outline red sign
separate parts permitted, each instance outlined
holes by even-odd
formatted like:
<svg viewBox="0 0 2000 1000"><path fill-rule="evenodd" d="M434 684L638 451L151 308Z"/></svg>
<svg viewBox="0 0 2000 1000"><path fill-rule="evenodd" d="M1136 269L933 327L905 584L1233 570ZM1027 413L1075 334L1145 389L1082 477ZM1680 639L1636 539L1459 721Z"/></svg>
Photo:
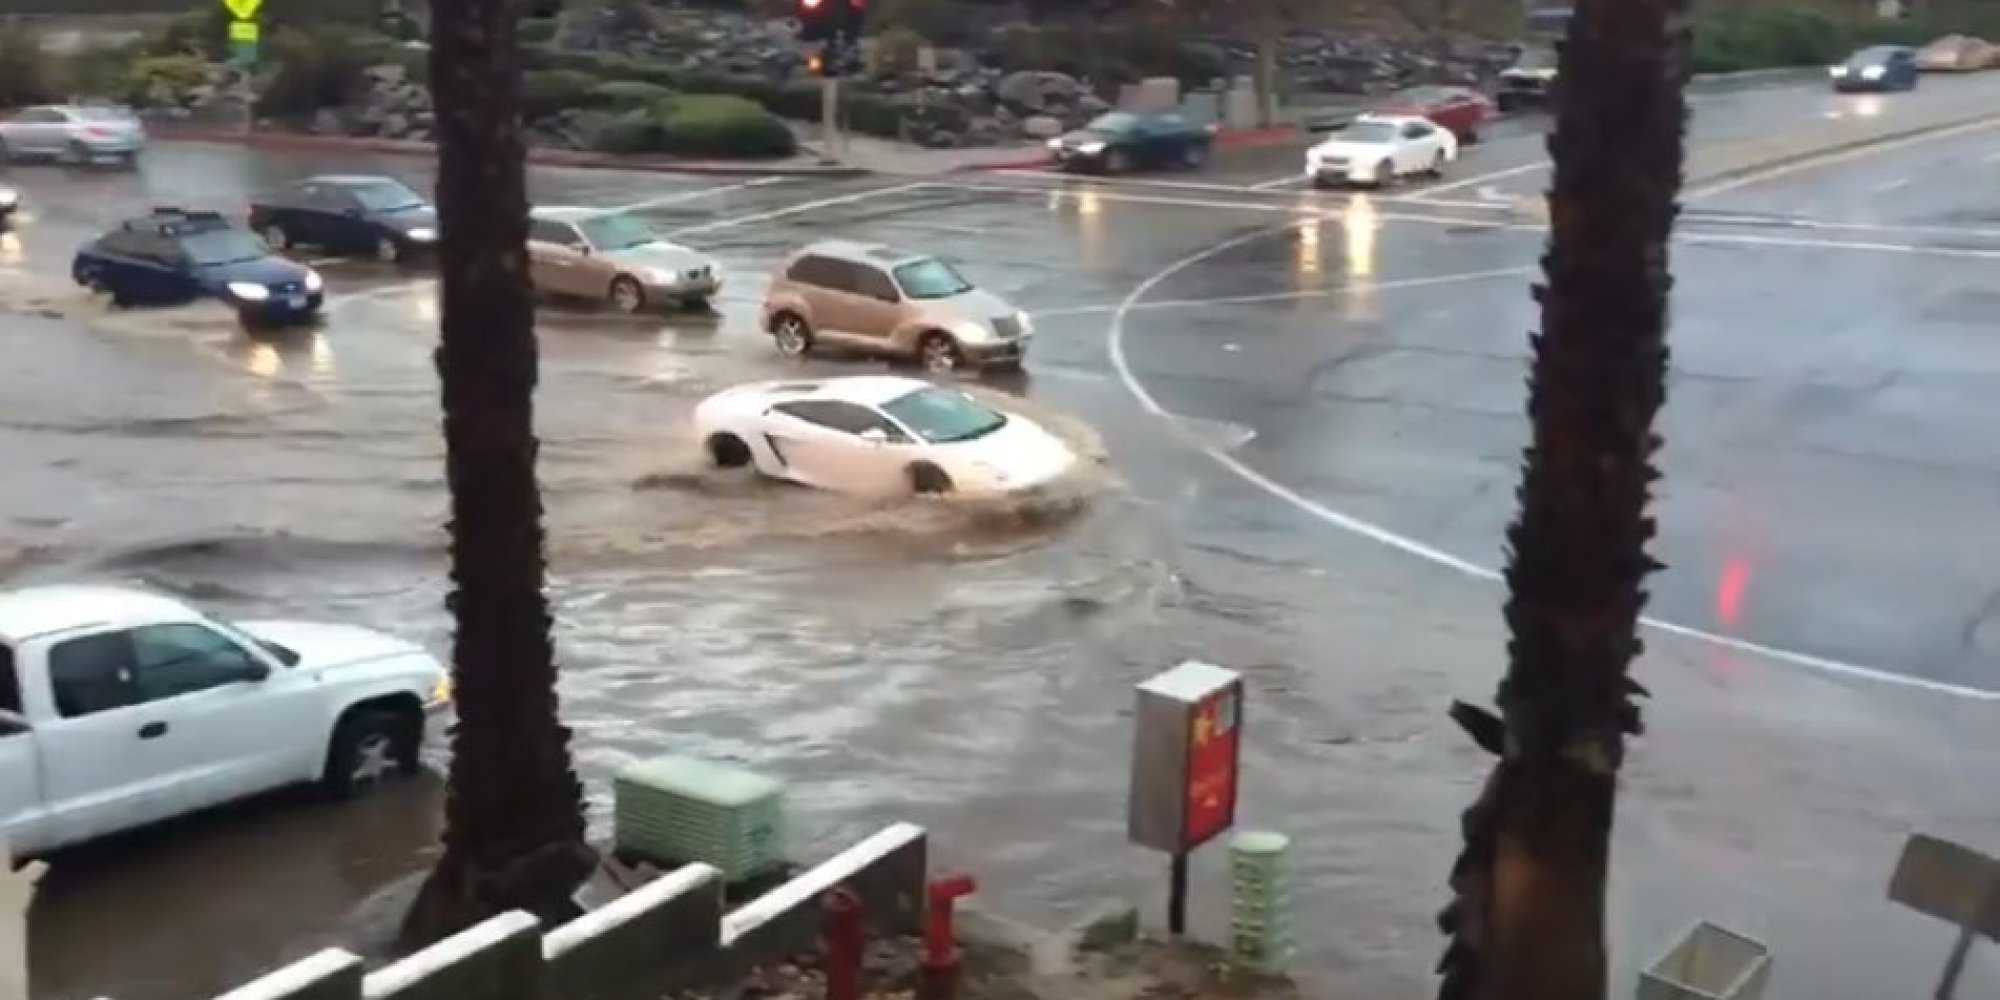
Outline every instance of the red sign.
<svg viewBox="0 0 2000 1000"><path fill-rule="evenodd" d="M1236 803L1240 740L1238 703L1240 687L1233 685L1205 698L1192 714L1188 756L1184 841L1191 850L1229 828L1233 822Z"/></svg>

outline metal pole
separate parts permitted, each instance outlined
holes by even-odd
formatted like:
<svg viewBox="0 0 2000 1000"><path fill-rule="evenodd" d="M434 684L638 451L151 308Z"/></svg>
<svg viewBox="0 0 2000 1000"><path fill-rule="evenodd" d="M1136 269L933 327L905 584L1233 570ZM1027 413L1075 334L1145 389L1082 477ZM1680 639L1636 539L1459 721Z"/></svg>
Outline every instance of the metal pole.
<svg viewBox="0 0 2000 1000"><path fill-rule="evenodd" d="M1170 888L1168 914L1168 928L1171 935L1178 937L1186 934L1186 916L1188 885L1188 853L1178 852L1172 855L1170 871Z"/></svg>
<svg viewBox="0 0 2000 1000"><path fill-rule="evenodd" d="M1963 970L1971 946L1974 941L1975 933L1971 927L1962 927L1958 938L1947 959L1941 979L1935 994L1935 1000L1953 1000L1956 992L1956 987Z"/></svg>
<svg viewBox="0 0 2000 1000"><path fill-rule="evenodd" d="M839 79L829 63L834 56L830 46L823 58L825 67L822 90L823 142L822 159L828 162L838 162L841 158L841 139L838 120L839 100Z"/></svg>

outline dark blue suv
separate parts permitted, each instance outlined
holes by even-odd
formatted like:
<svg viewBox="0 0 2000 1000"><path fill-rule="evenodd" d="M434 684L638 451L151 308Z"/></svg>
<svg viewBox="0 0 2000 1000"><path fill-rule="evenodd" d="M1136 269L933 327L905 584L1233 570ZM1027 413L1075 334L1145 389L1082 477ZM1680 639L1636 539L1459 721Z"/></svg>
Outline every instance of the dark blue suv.
<svg viewBox="0 0 2000 1000"><path fill-rule="evenodd" d="M218 212L162 208L143 218L131 220L78 250L71 271L78 284L108 294L116 306L178 304L204 298L216 298L236 309L247 325L306 321L317 315L324 303L322 277L311 268L275 254L257 235L233 225Z"/></svg>

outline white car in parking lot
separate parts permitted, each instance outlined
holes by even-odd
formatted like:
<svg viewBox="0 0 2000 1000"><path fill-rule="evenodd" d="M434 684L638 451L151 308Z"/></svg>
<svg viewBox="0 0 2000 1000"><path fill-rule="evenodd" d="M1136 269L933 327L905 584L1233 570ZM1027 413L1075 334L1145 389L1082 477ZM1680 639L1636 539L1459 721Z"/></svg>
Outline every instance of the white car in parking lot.
<svg viewBox="0 0 2000 1000"><path fill-rule="evenodd" d="M815 380L758 382L735 387L709 397L695 411L697 433L711 459L721 467L752 467L762 475L838 492L874 496L921 494L1004 494L1033 489L1057 479L1075 465L1078 456L1066 443L1025 416L999 411L954 388L899 376L857 376Z"/></svg>
<svg viewBox="0 0 2000 1000"><path fill-rule="evenodd" d="M16 190L0 183L0 223L4 223L11 218L20 205L20 196Z"/></svg>
<svg viewBox="0 0 2000 1000"><path fill-rule="evenodd" d="M1402 177L1441 175L1446 165L1456 160L1459 148L1456 138L1448 131L1419 116L1361 116L1328 140L1313 147L1306 153L1305 174L1314 185L1323 187L1343 184L1385 186Z"/></svg>
<svg viewBox="0 0 2000 1000"><path fill-rule="evenodd" d="M399 773L415 772L426 730L450 708L450 677L437 660L413 643L358 627L296 622L223 622L166 596L116 587L67 585L0 591L0 830L15 856L41 853L297 783L315 782L344 795Z"/></svg>

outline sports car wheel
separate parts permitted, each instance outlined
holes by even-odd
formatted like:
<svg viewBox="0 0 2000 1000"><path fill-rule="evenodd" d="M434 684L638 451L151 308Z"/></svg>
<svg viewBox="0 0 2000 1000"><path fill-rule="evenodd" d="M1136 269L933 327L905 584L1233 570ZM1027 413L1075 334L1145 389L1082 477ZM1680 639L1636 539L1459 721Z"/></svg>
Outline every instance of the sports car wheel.
<svg viewBox="0 0 2000 1000"><path fill-rule="evenodd" d="M795 358L803 357L810 351L813 341L813 333L803 317L787 312L775 317L772 324L772 335L779 352L785 356Z"/></svg>
<svg viewBox="0 0 2000 1000"><path fill-rule="evenodd" d="M294 242L291 236L282 226L272 224L265 227L263 234L266 243L276 250L288 250L293 248Z"/></svg>
<svg viewBox="0 0 2000 1000"><path fill-rule="evenodd" d="M375 243L374 253L377 260L382 263L389 264L399 263L403 257L402 247L397 241L387 236L380 236Z"/></svg>
<svg viewBox="0 0 2000 1000"><path fill-rule="evenodd" d="M1435 153L1429 166L1427 171L1430 176L1435 177L1442 177L1446 161L1446 157L1444 152L1441 150Z"/></svg>
<svg viewBox="0 0 2000 1000"><path fill-rule="evenodd" d="M718 468L739 468L749 465L752 460L752 454L747 444L735 435L727 433L716 433L707 440L707 449L711 459Z"/></svg>
<svg viewBox="0 0 2000 1000"><path fill-rule="evenodd" d="M911 485L914 492L920 495L942 495L952 491L953 485L949 476L942 470L933 465L921 463L910 467L909 474Z"/></svg>
<svg viewBox="0 0 2000 1000"><path fill-rule="evenodd" d="M948 335L941 333L926 334L918 345L919 359L924 369L934 374L947 374L955 371L961 366L962 354L956 342Z"/></svg>
<svg viewBox="0 0 2000 1000"><path fill-rule="evenodd" d="M645 305L644 291L637 281L627 276L620 276L612 281L609 290L609 302L617 312L628 315L638 313Z"/></svg>

